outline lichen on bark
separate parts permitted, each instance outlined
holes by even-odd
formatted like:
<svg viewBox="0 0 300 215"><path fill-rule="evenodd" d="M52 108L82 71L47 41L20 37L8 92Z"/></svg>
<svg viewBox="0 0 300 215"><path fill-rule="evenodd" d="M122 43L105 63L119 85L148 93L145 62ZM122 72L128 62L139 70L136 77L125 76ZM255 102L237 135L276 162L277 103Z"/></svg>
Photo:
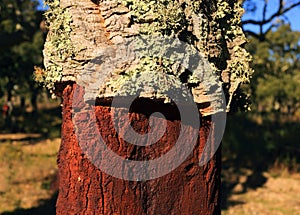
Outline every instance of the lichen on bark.
<svg viewBox="0 0 300 215"><path fill-rule="evenodd" d="M242 30L240 22L243 10L239 1L235 0L214 0L209 2L196 0L185 1L181 0L103 0L95 2L80 0L72 2L68 0L52 0L48 2L50 9L47 13L48 20L51 20L49 33L44 52L46 70L40 80L49 88L54 87L54 83L72 80L76 82L81 75L89 61L98 56L96 51L100 46L105 47L120 43L125 39L139 35L150 35L173 36L192 45L210 62L215 74L219 77L227 98L227 110L229 110L232 100L237 98L233 96L240 85L248 82L253 71L249 66L251 57L244 47L246 40ZM117 88L117 84L128 78L128 74L134 74L129 72L119 72L117 77L113 77L108 83L115 83ZM151 67L159 63L156 58L144 58L140 65ZM104 96L105 89L99 89L99 97ZM157 68L159 72L165 70ZM112 81L117 79L120 81Z"/></svg>
<svg viewBox="0 0 300 215"><path fill-rule="evenodd" d="M46 19L46 23L49 29L47 39L44 45L44 58L45 70L41 72L41 70L36 70L35 77L37 81L42 83L51 91L55 89L54 84L61 81L63 75L64 63L72 58L76 54L75 50L76 50L70 38L71 29L70 25L72 21L72 17L67 8L60 8L60 0L46 0L45 3L49 6L49 10L44 13Z"/></svg>

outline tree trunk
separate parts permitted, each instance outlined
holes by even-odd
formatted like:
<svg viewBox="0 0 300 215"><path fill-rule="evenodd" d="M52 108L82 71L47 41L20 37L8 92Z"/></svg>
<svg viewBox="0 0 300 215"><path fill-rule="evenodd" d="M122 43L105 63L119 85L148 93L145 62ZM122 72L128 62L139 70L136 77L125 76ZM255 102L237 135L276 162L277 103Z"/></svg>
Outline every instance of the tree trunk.
<svg viewBox="0 0 300 215"><path fill-rule="evenodd" d="M216 113L225 112L222 87L224 87L228 110L234 98L245 98L234 93L242 81L247 81L252 72L247 65L251 59L243 47L245 40L240 23L242 12L237 0L205 0L199 1L189 0L155 1L145 0L103 1L75 0L49 1L50 10L47 14L47 19L50 26L44 51L46 71L36 71L36 78L41 81L54 92L63 98L62 142L58 158L59 176L59 193L57 203L57 214L204 214L220 214L220 204L219 199L221 162L218 134L222 134L214 117ZM147 41L149 46L145 51L158 50L179 57L167 59L148 55L143 59L137 54L125 59L129 47L122 46L122 41L140 36L159 35L164 38L173 36L191 46L201 54L196 61L185 46L175 47L180 43L155 44L156 40ZM157 115L149 118L152 113L157 112L165 115L166 131L154 145L138 146L124 140L120 132L126 133L127 129L118 131L113 127L113 111L118 111L117 121L121 125L129 116L132 129L142 136L152 129L152 135L159 136L164 124L160 128L161 116ZM179 109L169 100L161 95L151 83L159 85L161 81L164 92L169 92L175 89L173 96L183 96L180 90L187 86L198 112L190 117L190 121L199 121L200 127L195 126L178 113ZM160 173L161 168L170 165L173 161L162 162L157 167L147 166L139 170L129 165L143 161L154 161L170 152L176 153L174 161L183 160L170 171L157 177L141 178L139 174L145 176ZM110 101L119 96L118 92L123 90L132 97L137 86L144 86L143 90L150 89L150 94L138 91L138 99L131 104L129 114L123 106L114 106ZM116 165L115 160L104 159L106 151L112 151L124 160L122 165ZM176 152L176 144L179 139L192 149L188 157L184 156L184 148ZM100 135L107 146L102 149L97 142ZM140 49L145 40L141 39L136 47ZM190 108L190 103L182 100L184 106ZM128 88L121 88L129 78ZM125 177L119 177L109 173L112 171ZM186 133L185 137L180 137L182 128ZM201 71L199 77L193 69ZM111 165L106 171L102 167ZM95 98L95 105L89 102ZM106 71L115 66L110 73ZM197 144L191 147L193 140ZM195 129L197 138L193 135ZM209 153L205 154L207 146ZM123 57L121 50L125 50Z"/></svg>
<svg viewBox="0 0 300 215"><path fill-rule="evenodd" d="M62 142L58 156L59 178L59 193L57 203L57 214L128 214L132 215L149 214L188 214L211 215L220 214L220 203L219 199L221 162L220 149L206 165L199 166L200 157L212 126L210 117L201 118L201 126L196 146L190 156L180 166L170 173L162 177L142 182L122 180L109 175L100 170L86 157L78 143L72 118L72 103L75 84L70 84L63 90L63 111ZM145 149L128 145L118 138L111 122L111 107L106 105L99 105L94 107L95 112L81 117L77 123L82 123L87 129L83 134L87 136L94 136L94 130L89 130L90 125L93 121L93 116L99 121L98 128L103 137L107 137L106 141L116 152L120 147L124 157L141 159L143 155L148 155L152 159L162 154L166 149L171 148L179 134L180 121L174 113L174 108L165 106L165 104L157 104L152 101L142 100L130 114L135 120L135 130L141 130L148 125L147 116L149 112L156 111L158 107L162 112L167 113L168 126L166 132L173 135L166 138L162 137L154 149L149 148ZM126 113L119 118L126 117ZM96 147L93 151L98 151Z"/></svg>

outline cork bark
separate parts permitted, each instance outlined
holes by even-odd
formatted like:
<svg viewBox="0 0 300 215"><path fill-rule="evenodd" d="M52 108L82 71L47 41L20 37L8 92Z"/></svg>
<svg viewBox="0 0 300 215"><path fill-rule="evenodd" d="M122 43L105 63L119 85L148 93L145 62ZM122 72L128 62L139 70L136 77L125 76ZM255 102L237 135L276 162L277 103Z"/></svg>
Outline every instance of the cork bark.
<svg viewBox="0 0 300 215"><path fill-rule="evenodd" d="M168 36L173 35L177 38L191 45L199 51L212 66L213 73L218 76L219 82L223 87L227 102L227 111L231 110L231 102L241 100L241 106L248 107L243 102L242 97L237 90L241 84L248 83L253 71L249 66L252 57L245 49L246 38L241 28L241 17L243 13L240 0L201 0L197 1L193 0L159 1L150 5L151 1L139 1L126 0L122 1L114 0L93 1L89 0L53 0L59 4L59 11L56 3L51 14L49 30L44 50L44 62L46 69L40 77L36 72L37 80L44 83L52 92L59 93L52 83L72 81L78 82L86 73L86 68L89 62L99 57L99 52L111 51L125 39L134 38L140 35L153 35ZM207 86L203 88L201 79L198 83L184 83L191 86L191 90L195 102L200 104L203 102L212 104L200 110L202 115L210 115L219 111L219 107L215 107L215 101L220 95L220 91L210 92L217 86ZM115 94L109 91L118 87L108 81L105 86L96 86L94 77L86 84L98 91L98 97L104 97ZM132 61L118 65L112 75L111 79L122 78L123 72L137 63ZM173 72L178 74L178 67ZM59 16L58 20L52 17ZM57 40L63 43L57 44ZM100 65L94 69L100 69ZM129 6L134 4L134 8ZM141 16L140 20L137 16Z"/></svg>
<svg viewBox="0 0 300 215"><path fill-rule="evenodd" d="M58 160L59 174L59 193L57 203L57 214L103 214L107 215L114 214L147 215L166 214L188 214L211 215L220 214L219 196L221 163L220 162L220 149L207 164L199 167L199 159L207 140L209 133L213 126L209 117L201 118L201 126L196 146L188 159L172 172L160 178L146 181L128 181L115 178L101 171L86 157L78 143L72 118L72 106L81 104L72 104L74 89L79 86L75 84L68 84L63 91L63 110L62 143L60 148ZM158 104L150 100L141 100L135 104L130 116L134 121L133 128L142 133L148 126L148 114L158 109L166 114L167 126L166 134L152 147L140 147L131 145L119 139L112 125L111 118L111 107L107 105L95 105L93 114L80 116L75 123L82 123L87 129L84 134L93 136L93 131L88 131L89 124L93 122L93 117L97 118L99 132L112 150L122 149L120 155L132 159L153 159L170 149L179 136L180 119L176 113L176 108L171 106L167 107L163 104ZM119 118L127 117L125 114ZM94 150L97 151L97 145Z"/></svg>
<svg viewBox="0 0 300 215"><path fill-rule="evenodd" d="M238 0L164 0L151 1L147 0L103 0L99 1L83 0L49 0L50 10L48 14L49 30L44 50L45 70L36 73L36 79L43 83L55 94L63 98L62 142L58 157L59 177L59 193L57 203L57 214L128 214L132 215L139 214L155 215L160 214L201 214L205 215L220 214L219 194L220 190L221 153L219 148L205 166L198 166L205 145L214 135L216 126L211 116L225 110L223 99L219 100L224 90L228 109L234 97L239 98L235 92L241 83L246 82L252 74L249 65L250 57L243 47L246 41L240 25L242 10ZM149 115L154 112L163 113L167 121L167 130L159 141L151 146L142 147L128 143L121 139L112 124L111 113L112 109L110 101L114 98L117 80L124 78L126 73L131 67L143 64L135 59L117 65L110 75L102 74L101 65L106 56L115 54L119 44L125 39L143 35L158 35L164 36L172 35L188 44L201 53L207 62L199 60L198 65L212 65L212 69L208 71L204 66L202 72L203 77L209 77L208 72L212 72L216 78L213 83L209 80L193 79L192 72L170 66L168 71L158 69L152 72L164 71L160 74L171 74L189 89L200 114L200 127L197 143L189 157L173 171L161 177L145 181L127 181L108 175L93 163L82 147L91 147L95 156L102 153L97 144L90 141L80 144L78 138L89 140L96 136L95 131L99 132L110 149L122 157L131 160L150 160L159 157L170 150L177 141L180 131L181 119L178 115L178 111L174 105L164 103L155 98L156 92L152 93L150 97L140 97L131 107L130 117L133 129L139 133L146 133L149 129ZM87 88L97 103L93 104L84 99ZM125 120L128 112L119 106L119 121ZM76 108L80 109L89 107L89 111L83 111L74 120L73 115ZM95 59L99 60L98 64L94 64L94 74L86 69ZM110 80L100 86L97 81L104 76L109 76ZM162 65L159 59L152 58L147 65ZM80 88L80 93L73 98L75 90ZM79 132L75 132L78 125L84 129ZM216 84L202 85L205 81ZM193 137L186 135L186 141ZM81 82L85 85L85 89L81 88Z"/></svg>

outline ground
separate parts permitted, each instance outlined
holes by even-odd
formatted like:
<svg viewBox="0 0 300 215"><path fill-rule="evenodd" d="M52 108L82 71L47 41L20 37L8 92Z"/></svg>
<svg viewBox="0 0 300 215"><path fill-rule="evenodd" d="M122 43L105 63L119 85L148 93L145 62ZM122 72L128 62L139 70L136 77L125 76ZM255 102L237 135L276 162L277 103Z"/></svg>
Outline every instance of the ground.
<svg viewBox="0 0 300 215"><path fill-rule="evenodd" d="M56 158L60 142L60 138L39 140L39 135L35 134L28 135L24 134L0 134L0 214L42 214L37 211L31 208L39 207L48 202L55 193L57 189L55 183L55 179L57 170L56 163ZM50 205L43 208L49 212L51 212L46 214L54 214L54 205ZM32 137L36 137L33 140Z"/></svg>
<svg viewBox="0 0 300 215"><path fill-rule="evenodd" d="M236 193L229 197L228 201L231 202L231 206L228 207L228 209L223 211L225 215L300 215L300 174L289 174L275 175L268 173L263 173L267 180L265 184L261 187L254 189L249 190L243 193Z"/></svg>
<svg viewBox="0 0 300 215"><path fill-rule="evenodd" d="M60 138L44 139L36 134L19 134L7 135L0 134L0 214L18 214L22 215L29 214L55 214L55 202L57 185L55 185L55 180L57 168L56 163L56 158L60 142ZM264 172L263 175L266 180L263 184L254 189L250 188L244 188L242 184L247 178L247 173L251 173L251 170L243 170L243 174L236 176L239 182L231 190L231 194L227 196L227 208L222 210L224 215L300 215L300 173L290 174L286 172L284 173ZM225 169L223 175L234 174Z"/></svg>

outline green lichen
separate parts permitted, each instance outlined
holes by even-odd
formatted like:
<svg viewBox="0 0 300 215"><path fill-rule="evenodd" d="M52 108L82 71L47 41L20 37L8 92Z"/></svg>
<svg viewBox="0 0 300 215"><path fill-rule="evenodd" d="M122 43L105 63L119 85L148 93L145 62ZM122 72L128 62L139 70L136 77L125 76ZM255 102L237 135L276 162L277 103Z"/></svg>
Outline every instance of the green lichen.
<svg viewBox="0 0 300 215"><path fill-rule="evenodd" d="M70 26L72 22L72 17L67 8L60 8L60 0L46 0L45 3L49 6L49 10L45 11L46 24L48 25L49 31L44 47L44 54L47 61L45 66L45 70L42 74L36 72L35 79L39 82L44 84L50 91L54 90L54 83L61 81L63 72L63 63L71 59L75 54L75 49L70 38L70 35L72 30Z"/></svg>
<svg viewBox="0 0 300 215"><path fill-rule="evenodd" d="M154 33L160 33L164 35L168 35L175 34L182 30L182 26L185 26L185 15L184 10L181 3L177 1L163 0L125 0L121 2L132 11L132 17L134 22L142 24L140 30L142 34L148 34L150 35Z"/></svg>
<svg viewBox="0 0 300 215"><path fill-rule="evenodd" d="M122 5L128 7L131 12L132 23L136 23L140 24L140 35L158 35L176 37L183 31L188 31L188 26L192 24L190 15L186 15L192 13L196 14L201 9L201 1L197 1L195 0L186 2L175 0L176 1L164 0L123 0L119 1ZM139 65L126 71L119 72L118 76L107 82L106 87L115 89L113 90L118 92L119 86L125 85L123 84L130 79L134 81L136 77L148 72L149 73L156 71L159 73L169 74L175 76L180 80L180 75L182 75L182 71L174 70L174 62L172 62L172 56L168 59L159 59L151 57L146 57L141 60ZM201 82L195 77L190 76L185 79L191 79L184 82L190 82L195 85L195 84ZM172 43L170 47L166 47L166 50L172 50ZM184 54L181 58L175 57L177 59L181 59L185 57ZM156 47L150 44L146 45L150 47ZM149 80L154 78L149 76ZM145 54L145 56L154 56ZM130 95L130 88L128 92ZM148 42L150 42L148 37ZM100 92L100 94L104 92Z"/></svg>
<svg viewBox="0 0 300 215"><path fill-rule="evenodd" d="M136 92L137 89L149 89L148 86L157 83L160 87L156 89L155 87L151 88L151 93L147 94L151 97L155 94L155 98L165 98L166 93L169 90L178 92L184 98L188 98L188 95L179 90L184 85L188 88L196 90L199 85L205 86L205 89L215 88L220 83L211 66L203 56L192 46L169 37L154 36L154 37L145 36L138 40L135 37L135 43L131 47L133 48L132 52L138 53L137 56L141 57L138 62L129 67L125 66L118 69L113 72L114 74L110 80L106 81L105 86L99 95L109 95L113 96L117 94L130 95L141 94L146 92ZM212 90L211 92L218 94L217 90ZM171 81L167 83L166 78ZM173 81L173 79L178 81Z"/></svg>
<svg viewBox="0 0 300 215"><path fill-rule="evenodd" d="M171 91L171 94L176 95L174 92L179 92L176 94L180 95L187 101L189 101L189 93L182 90L182 82L180 82L180 78L174 72L173 68L176 63L171 61L172 60L156 57L151 57L147 56L149 57L144 57L140 60L139 64L128 69L119 71L120 75L106 82L106 87L112 89L112 94L122 96L135 95L137 94L141 96L145 93L149 96L158 99L163 99L167 103L171 102L170 98L165 95L169 95Z"/></svg>
<svg viewBox="0 0 300 215"><path fill-rule="evenodd" d="M150 35L158 33L162 35L173 35L177 36L184 32L184 35L188 37L192 34L196 39L186 41L193 45L204 54L211 63L216 72L221 77L221 73L228 73L230 78L228 82L224 83L225 91L229 94L228 103L228 111L233 97L240 84L249 82L253 71L249 66L252 59L249 53L245 50L244 45L246 39L241 26L241 18L243 11L240 3L221 0L218 0L216 5L213 13L209 13L203 9L202 1L190 0L192 1L148 0L123 0L122 3L130 9L133 16L133 22L142 24L140 28L141 34L145 34ZM146 63L149 63L148 67L151 68L153 62L149 61L143 63L144 68L147 67ZM194 80L195 83L199 83L198 80ZM191 30L189 26L193 26Z"/></svg>
<svg viewBox="0 0 300 215"><path fill-rule="evenodd" d="M173 74L171 67L170 68L171 63L169 60L156 57L153 57L147 56L141 58L138 65L137 65L125 70L120 70L119 69L117 78L108 83L109 85L119 87L117 86L122 86L124 83L132 78L132 76L136 76L138 74L150 72L155 71L158 73ZM150 80L153 77L149 77ZM116 90L117 92L117 87Z"/></svg>
<svg viewBox="0 0 300 215"><path fill-rule="evenodd" d="M223 34L228 46L230 45L229 51L230 55L229 59L227 61L227 67L224 71L230 74L230 85L228 90L229 96L227 109L229 110L231 102L236 91L241 84L246 84L250 82L251 77L253 73L253 69L249 67L252 60L250 53L248 53L244 47L244 45L247 40L243 32L241 25L241 16L243 15L244 11L239 2L236 2L232 5L225 1L219 0L217 5L218 9L215 15L216 19L220 24L220 28L223 29ZM249 109L249 107L245 105L244 109Z"/></svg>
<svg viewBox="0 0 300 215"><path fill-rule="evenodd" d="M174 36L192 45L203 54L206 59L212 64L211 66L216 74L222 79L225 91L229 94L228 107L229 107L234 94L241 83L245 83L249 82L253 70L249 67L251 57L244 47L246 39L241 27L241 18L243 10L240 4L235 1L216 0L212 2L197 0L184 1L178 0L116 0L117 4L125 6L130 9L130 23L133 25L138 24L141 35L149 35ZM51 9L45 13L49 27L49 33L48 38L45 44L46 68L44 72L38 71L36 79L44 84L50 89L54 89L54 83L61 81L63 76L64 68L67 62L69 66L74 64L72 60L76 56L77 52L70 38L72 18L67 8L60 8L60 0L49 0L46 2ZM138 66L119 73L117 78L108 81L106 85L115 87L121 86L123 82L138 76L145 71L157 71L158 73L171 74L178 77L183 73L169 68L174 67L175 63L170 62L166 62L162 59L158 59L149 55L151 58L144 57ZM200 83L196 76L191 75L186 77L185 83L195 86ZM229 73L227 81L223 80L224 73ZM105 2L109 5L109 1L99 1L99 5Z"/></svg>

